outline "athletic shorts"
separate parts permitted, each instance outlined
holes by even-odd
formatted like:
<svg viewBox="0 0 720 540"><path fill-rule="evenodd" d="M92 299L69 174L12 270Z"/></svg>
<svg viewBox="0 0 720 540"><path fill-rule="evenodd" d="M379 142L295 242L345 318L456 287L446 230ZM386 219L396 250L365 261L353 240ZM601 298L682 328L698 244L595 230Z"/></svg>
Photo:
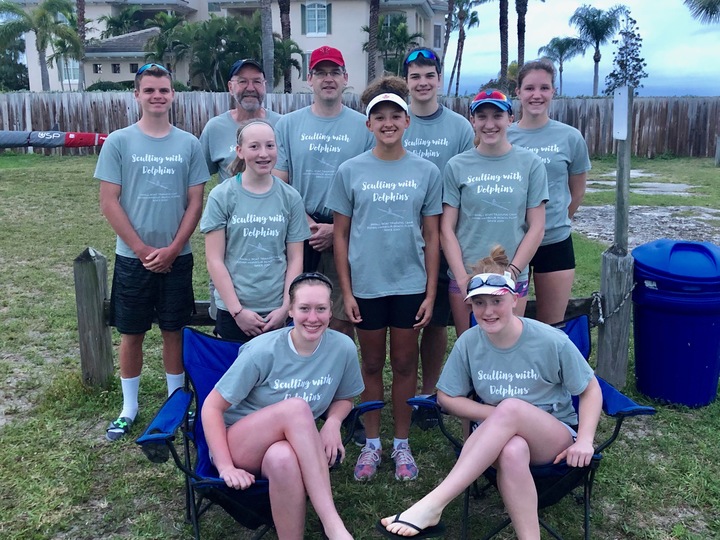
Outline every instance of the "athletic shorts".
<svg viewBox="0 0 720 540"><path fill-rule="evenodd" d="M254 338L242 331L228 311L221 309L217 309L217 317L214 329L215 335L220 337L225 340L237 341L245 343ZM286 324L290 323L292 319L288 318Z"/></svg>
<svg viewBox="0 0 720 540"><path fill-rule="evenodd" d="M559 271L575 269L575 260L573 244L571 235L568 238L560 242L539 247L530 263L533 273L549 273Z"/></svg>
<svg viewBox="0 0 720 540"><path fill-rule="evenodd" d="M195 311L194 295L192 285L193 254L177 256L169 273L157 273L147 270L139 259L116 255L111 294L110 317L110 325L116 327L121 334L142 334L150 330L154 318L157 318L159 329L169 331L179 331L184 326L190 323L191 317Z"/></svg>
<svg viewBox="0 0 720 540"><path fill-rule="evenodd" d="M519 298L528 296L529 290L529 280L523 280L521 281L516 281L516 292ZM466 296L466 293L460 291L459 287L456 280L453 279L449 281L448 289L450 293L459 294Z"/></svg>
<svg viewBox="0 0 720 540"><path fill-rule="evenodd" d="M445 327L449 325L451 310L448 291L449 277L447 273L449 266L442 250L440 252L440 265L438 279L436 296L433 308L433 314L430 323L431 326Z"/></svg>
<svg viewBox="0 0 720 540"><path fill-rule="evenodd" d="M406 295L394 295L370 299L356 298L363 321L355 326L363 330L376 330L388 327L411 329L417 322L416 315L425 297L425 293Z"/></svg>

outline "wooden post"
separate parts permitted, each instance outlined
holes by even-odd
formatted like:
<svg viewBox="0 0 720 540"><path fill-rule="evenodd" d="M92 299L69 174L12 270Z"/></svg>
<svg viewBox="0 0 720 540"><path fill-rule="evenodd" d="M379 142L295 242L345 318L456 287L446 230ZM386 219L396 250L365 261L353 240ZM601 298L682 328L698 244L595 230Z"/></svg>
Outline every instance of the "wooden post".
<svg viewBox="0 0 720 540"><path fill-rule="evenodd" d="M601 294L605 321L599 325L598 340L598 353L596 373L620 390L626 385L628 357L631 302L629 297L633 281L633 259L628 250L629 185L631 165L633 87L624 87L616 97L615 105L627 106L626 129L614 129L618 133L617 176L615 227L615 243L602 255L601 280ZM622 122L621 118L616 117L615 122Z"/></svg>
<svg viewBox="0 0 720 540"><path fill-rule="evenodd" d="M716 135L716 144L715 161L715 165L716 167L720 167L720 135Z"/></svg>
<svg viewBox="0 0 720 540"><path fill-rule="evenodd" d="M106 386L110 381L113 374L113 367L111 329L107 326L104 314L104 302L108 292L107 281L107 260L105 256L92 248L88 247L74 261L74 275L82 376L85 383L94 386Z"/></svg>

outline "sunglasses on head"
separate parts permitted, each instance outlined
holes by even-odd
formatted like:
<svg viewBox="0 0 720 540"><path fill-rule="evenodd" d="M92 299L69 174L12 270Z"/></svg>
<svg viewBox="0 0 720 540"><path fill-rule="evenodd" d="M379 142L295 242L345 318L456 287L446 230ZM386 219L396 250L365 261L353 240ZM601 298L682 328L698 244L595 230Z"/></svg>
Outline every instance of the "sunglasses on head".
<svg viewBox="0 0 720 540"><path fill-rule="evenodd" d="M467 289L467 294L474 290L486 285L488 286L495 287L505 288L512 292L515 292L515 288L511 286L509 281L505 277L498 274L490 274L487 278L483 278L480 276L475 276L469 281Z"/></svg>
<svg viewBox="0 0 720 540"><path fill-rule="evenodd" d="M166 67L160 64L154 63L148 63L139 68L136 74L139 75L148 70L149 69L157 69L161 71L169 74L170 72Z"/></svg>
<svg viewBox="0 0 720 540"><path fill-rule="evenodd" d="M420 49L410 53L405 60L406 65L418 59L419 56L432 60L438 61L437 56L431 51L427 49Z"/></svg>
<svg viewBox="0 0 720 540"><path fill-rule="evenodd" d="M321 273L317 272L306 272L300 274L294 278L290 285L290 289L294 289L299 283L310 280L318 280L322 282L327 285L332 292L333 286L331 282L328 277Z"/></svg>

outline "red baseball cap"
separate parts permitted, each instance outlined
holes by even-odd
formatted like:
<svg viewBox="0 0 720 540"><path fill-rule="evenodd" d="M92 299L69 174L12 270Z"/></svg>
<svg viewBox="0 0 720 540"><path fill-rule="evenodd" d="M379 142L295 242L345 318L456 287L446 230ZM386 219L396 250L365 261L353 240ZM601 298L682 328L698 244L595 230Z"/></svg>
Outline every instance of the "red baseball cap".
<svg viewBox="0 0 720 540"><path fill-rule="evenodd" d="M344 59L341 52L335 48L327 46L323 46L314 50L311 54L309 66L311 70L321 61L329 61L334 63L341 67L345 67Z"/></svg>

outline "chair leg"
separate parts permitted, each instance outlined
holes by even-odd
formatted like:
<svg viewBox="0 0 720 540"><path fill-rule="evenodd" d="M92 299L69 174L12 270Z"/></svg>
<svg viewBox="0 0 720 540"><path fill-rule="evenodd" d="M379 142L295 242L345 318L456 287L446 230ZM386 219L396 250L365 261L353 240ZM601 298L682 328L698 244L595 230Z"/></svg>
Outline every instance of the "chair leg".
<svg viewBox="0 0 720 540"><path fill-rule="evenodd" d="M553 528L546 522L543 519L539 518L539 522L542 527L554 538L557 540L563 540L562 536Z"/></svg>
<svg viewBox="0 0 720 540"><path fill-rule="evenodd" d="M511 520L507 517L504 521L497 526L490 532L483 536L482 540L489 540L495 536L511 524Z"/></svg>
<svg viewBox="0 0 720 540"><path fill-rule="evenodd" d="M584 536L585 540L590 540L590 501L592 489L593 476L594 470L589 477L590 478L586 478L584 489Z"/></svg>
<svg viewBox="0 0 720 540"><path fill-rule="evenodd" d="M463 506L462 522L461 529L461 540L467 540L468 536L469 505L471 487L469 486L465 491L464 495Z"/></svg>
<svg viewBox="0 0 720 540"><path fill-rule="evenodd" d="M267 525L263 525L251 538L251 540L258 540L264 536L272 529L271 527Z"/></svg>

